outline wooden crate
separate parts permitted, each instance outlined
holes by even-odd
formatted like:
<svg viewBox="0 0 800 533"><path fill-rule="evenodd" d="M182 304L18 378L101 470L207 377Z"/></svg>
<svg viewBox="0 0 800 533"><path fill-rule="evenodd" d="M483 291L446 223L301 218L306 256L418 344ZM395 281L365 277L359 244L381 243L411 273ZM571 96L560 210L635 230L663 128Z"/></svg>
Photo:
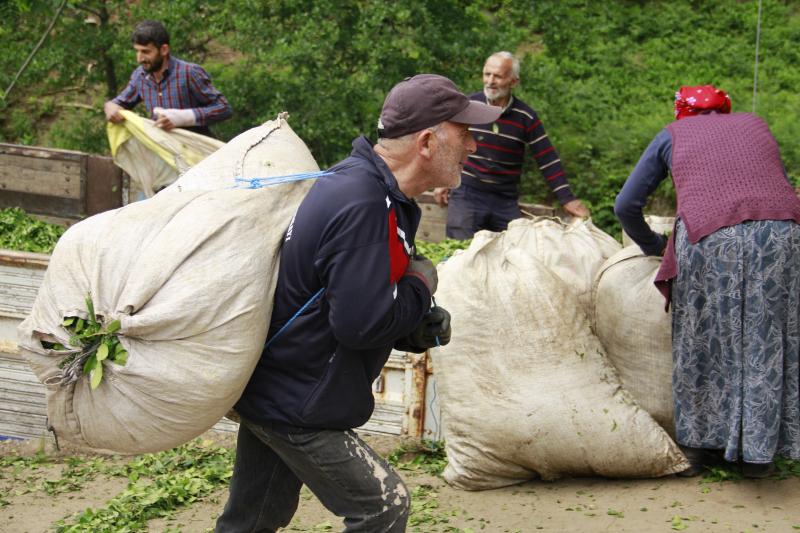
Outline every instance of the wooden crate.
<svg viewBox="0 0 800 533"><path fill-rule="evenodd" d="M115 166L111 158L71 151L0 143L0 208L20 207L29 213L68 223L104 211L122 206L123 176L122 170Z"/></svg>

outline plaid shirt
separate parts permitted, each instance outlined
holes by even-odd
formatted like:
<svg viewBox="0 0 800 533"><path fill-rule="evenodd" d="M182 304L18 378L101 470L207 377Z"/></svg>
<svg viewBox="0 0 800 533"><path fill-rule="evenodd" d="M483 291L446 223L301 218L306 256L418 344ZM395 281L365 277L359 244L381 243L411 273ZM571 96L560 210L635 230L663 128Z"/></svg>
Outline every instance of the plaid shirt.
<svg viewBox="0 0 800 533"><path fill-rule="evenodd" d="M559 156L549 139L535 111L519 99L512 96L509 103L498 120L491 124L474 125L469 128L477 142L477 151L470 155L462 173L462 182L470 187L512 198L519 197L518 186L522 172L526 152L534 159L547 184L562 205L576 198L571 190ZM470 99L486 103L488 102L483 92L470 95Z"/></svg>
<svg viewBox="0 0 800 533"><path fill-rule="evenodd" d="M204 133L208 132L208 125L227 119L232 115L230 106L226 99L212 84L210 78L204 69L198 65L170 57L166 69L160 82L156 82L152 75L145 72L141 66L134 71L127 87L112 101L129 110L142 101L152 119L154 107L185 109L193 109L197 125L190 129Z"/></svg>

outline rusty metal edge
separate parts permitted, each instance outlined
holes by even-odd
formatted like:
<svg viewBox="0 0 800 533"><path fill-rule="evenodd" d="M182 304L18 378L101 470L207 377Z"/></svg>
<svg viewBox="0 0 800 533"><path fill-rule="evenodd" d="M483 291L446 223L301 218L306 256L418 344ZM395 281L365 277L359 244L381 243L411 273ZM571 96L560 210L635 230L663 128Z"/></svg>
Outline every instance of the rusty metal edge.
<svg viewBox="0 0 800 533"><path fill-rule="evenodd" d="M424 432L425 410L426 406L425 395L427 376L426 367L427 369L428 351L421 354L409 354L413 391L412 395L413 400L408 404L407 423L406 431L408 436L418 438L422 437Z"/></svg>

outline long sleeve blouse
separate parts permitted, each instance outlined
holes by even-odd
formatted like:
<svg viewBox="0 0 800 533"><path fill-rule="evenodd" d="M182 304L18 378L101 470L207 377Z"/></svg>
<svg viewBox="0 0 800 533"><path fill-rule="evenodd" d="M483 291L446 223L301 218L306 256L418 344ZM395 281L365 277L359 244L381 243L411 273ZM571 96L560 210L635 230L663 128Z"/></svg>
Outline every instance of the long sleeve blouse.
<svg viewBox="0 0 800 533"><path fill-rule="evenodd" d="M643 210L649 196L668 175L671 167L672 139L668 130L662 129L651 142L640 158L634 169L626 181L615 201L614 211L624 230L646 255L662 255L667 242L667 237L652 230L644 219Z"/></svg>

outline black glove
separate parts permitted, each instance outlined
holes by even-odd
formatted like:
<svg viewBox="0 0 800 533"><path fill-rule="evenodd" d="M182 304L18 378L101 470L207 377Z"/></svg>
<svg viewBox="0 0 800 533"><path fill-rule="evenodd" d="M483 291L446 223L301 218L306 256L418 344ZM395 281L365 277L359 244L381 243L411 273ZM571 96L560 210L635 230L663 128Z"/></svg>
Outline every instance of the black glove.
<svg viewBox="0 0 800 533"><path fill-rule="evenodd" d="M436 268L430 260L423 256L416 254L411 259L406 269L405 275L414 275L421 278L429 289L432 296L436 291L438 283L438 278Z"/></svg>
<svg viewBox="0 0 800 533"><path fill-rule="evenodd" d="M437 306L431 309L424 315L421 323L416 330L411 333L408 338L409 343L413 346L426 349L438 346L443 346L448 344L451 336L450 315L444 308Z"/></svg>

